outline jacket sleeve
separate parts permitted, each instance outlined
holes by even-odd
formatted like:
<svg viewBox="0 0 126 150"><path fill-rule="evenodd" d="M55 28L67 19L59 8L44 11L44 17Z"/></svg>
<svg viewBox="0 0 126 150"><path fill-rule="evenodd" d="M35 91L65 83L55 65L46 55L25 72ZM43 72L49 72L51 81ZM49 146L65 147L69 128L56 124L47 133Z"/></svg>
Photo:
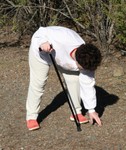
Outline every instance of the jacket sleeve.
<svg viewBox="0 0 126 150"><path fill-rule="evenodd" d="M94 86L95 84L94 73L93 71L89 71L83 70L85 71L81 71L79 76L80 88L80 95L84 104L85 108L88 109L89 112L93 112L95 111L94 109L96 106L96 91Z"/></svg>
<svg viewBox="0 0 126 150"><path fill-rule="evenodd" d="M33 34L32 39L32 44L33 42L37 49L38 49L42 43L44 43L48 41L47 34L47 29L43 27L41 27Z"/></svg>

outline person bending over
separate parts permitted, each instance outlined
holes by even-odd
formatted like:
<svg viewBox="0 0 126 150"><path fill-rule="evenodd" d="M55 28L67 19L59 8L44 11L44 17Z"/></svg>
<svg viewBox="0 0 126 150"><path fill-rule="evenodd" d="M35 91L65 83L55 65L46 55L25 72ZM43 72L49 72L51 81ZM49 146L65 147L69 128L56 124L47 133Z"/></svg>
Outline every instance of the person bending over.
<svg viewBox="0 0 126 150"><path fill-rule="evenodd" d="M94 75L95 71L100 64L102 57L99 49L95 46L91 44L86 43L75 31L65 27L57 26L50 26L46 27L41 27L34 33L32 37L31 42L29 53L30 80L29 84L28 93L26 104L26 120L27 126L29 130L35 130L41 127L37 121L38 114L40 109L40 103L42 99L42 96L44 92L44 88L48 77L49 68L52 63L50 58L49 53L51 53L56 62L59 69L63 76L74 105L79 119L79 123L86 123L90 121L92 124L94 119L99 126L103 125L95 109L97 105L95 85L95 80ZM89 115L89 120L83 115L82 116L82 112L81 99L83 103L86 110L87 108ZM70 120L74 122L74 117L70 114Z"/></svg>

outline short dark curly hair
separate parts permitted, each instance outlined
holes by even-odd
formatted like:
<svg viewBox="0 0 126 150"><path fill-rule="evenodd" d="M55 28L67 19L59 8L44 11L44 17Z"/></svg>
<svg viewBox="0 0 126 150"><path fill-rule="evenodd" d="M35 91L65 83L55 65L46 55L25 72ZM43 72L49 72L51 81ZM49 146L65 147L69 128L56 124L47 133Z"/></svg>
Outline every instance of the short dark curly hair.
<svg viewBox="0 0 126 150"><path fill-rule="evenodd" d="M93 71L96 70L99 65L100 65L102 58L100 50L95 46L92 44L82 44L82 45L78 47L76 53L75 52L76 61L77 61L79 65L81 65L84 69Z"/></svg>

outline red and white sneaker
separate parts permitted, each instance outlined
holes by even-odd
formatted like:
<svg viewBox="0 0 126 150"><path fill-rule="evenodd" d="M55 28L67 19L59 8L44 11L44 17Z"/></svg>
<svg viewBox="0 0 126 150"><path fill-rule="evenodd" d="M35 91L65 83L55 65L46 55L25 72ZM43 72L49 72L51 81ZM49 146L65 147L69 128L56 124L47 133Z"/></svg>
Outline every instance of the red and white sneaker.
<svg viewBox="0 0 126 150"><path fill-rule="evenodd" d="M40 127L37 121L35 120L27 120L27 128L32 131L33 130L39 129Z"/></svg>
<svg viewBox="0 0 126 150"><path fill-rule="evenodd" d="M86 117L81 114L77 114L76 116L78 119L80 124L89 122L89 121ZM72 121L74 121L74 118L72 114L70 117L71 122Z"/></svg>

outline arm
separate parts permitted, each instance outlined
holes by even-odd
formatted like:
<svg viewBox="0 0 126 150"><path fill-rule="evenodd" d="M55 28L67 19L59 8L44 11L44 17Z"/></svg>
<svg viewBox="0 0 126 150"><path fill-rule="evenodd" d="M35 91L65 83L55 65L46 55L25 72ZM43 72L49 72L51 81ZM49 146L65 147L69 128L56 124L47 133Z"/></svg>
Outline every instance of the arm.
<svg viewBox="0 0 126 150"><path fill-rule="evenodd" d="M34 34L32 38L33 39L35 39L33 40L37 42L37 49L42 48L40 49L46 52L48 52L52 51L52 49L51 45L48 40L48 38L47 29L43 27L40 27Z"/></svg>
<svg viewBox="0 0 126 150"><path fill-rule="evenodd" d="M83 71L85 70L81 71L80 76L79 74L80 88L80 94L83 102L86 109L88 109L89 117L90 117L90 121L92 124L94 119L98 124L100 126L101 126L101 122L99 116L98 118L98 114L95 112L96 102L96 91L94 87L95 83L94 74L94 72L88 71Z"/></svg>

